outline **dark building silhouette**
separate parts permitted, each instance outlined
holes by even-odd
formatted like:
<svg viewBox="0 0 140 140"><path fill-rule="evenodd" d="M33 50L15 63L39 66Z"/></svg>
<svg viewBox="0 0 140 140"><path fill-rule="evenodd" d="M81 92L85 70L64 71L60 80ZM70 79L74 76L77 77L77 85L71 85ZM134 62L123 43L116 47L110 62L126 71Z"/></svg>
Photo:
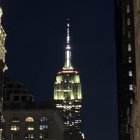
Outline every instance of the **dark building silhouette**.
<svg viewBox="0 0 140 140"><path fill-rule="evenodd" d="M2 128L3 129L2 138L5 140L25 140L29 139L36 140L42 139L43 140L63 140L64 126L63 121L58 110L52 104L44 102L38 102L40 103L34 102L22 102L18 103L12 102L7 102L9 103L4 103L3 108Z"/></svg>
<svg viewBox="0 0 140 140"><path fill-rule="evenodd" d="M82 119L81 115L82 103L82 92L80 78L79 72L72 66L71 59L71 54L70 37L69 28L70 24L68 22L67 24L67 34L65 52L65 62L64 66L60 72L58 72L54 86L54 101L56 105L56 106L60 111L61 115L63 116L64 124L66 128L65 135L66 136L65 139L84 139L84 135L81 131L81 125Z"/></svg>
<svg viewBox="0 0 140 140"><path fill-rule="evenodd" d="M9 140L23 140L27 139L40 140L38 139L47 140L63 140L64 138L64 133L65 129L63 120L60 114L60 113L53 103L45 102L36 102L34 101L34 97L32 94L22 83L15 80L11 80L11 78L5 77L4 76L3 85L4 83L3 94L4 92L3 97L4 99L3 104L1 121L2 131L2 139Z"/></svg>
<svg viewBox="0 0 140 140"><path fill-rule="evenodd" d="M4 85L3 92L3 101L6 102L17 102L15 103L20 102L32 102L34 101L34 97L32 93L26 88L25 87L23 83L22 85L22 83L12 79L8 77L4 77L3 84Z"/></svg>
<svg viewBox="0 0 140 140"><path fill-rule="evenodd" d="M131 111L132 113L132 107L135 100L135 87L136 83L135 56L135 45L134 26L134 13L133 0L117 0L117 6L115 10L116 22L116 43L117 41L116 47L117 67L117 84L118 104L118 120L119 136L119 140L131 140L132 133L132 129L131 122L132 116Z"/></svg>

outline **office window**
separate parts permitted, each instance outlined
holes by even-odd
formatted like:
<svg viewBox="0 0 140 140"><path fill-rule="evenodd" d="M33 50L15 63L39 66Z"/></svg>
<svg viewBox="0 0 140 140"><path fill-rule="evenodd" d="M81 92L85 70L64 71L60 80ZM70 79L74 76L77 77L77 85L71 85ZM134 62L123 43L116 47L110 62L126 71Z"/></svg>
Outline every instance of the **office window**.
<svg viewBox="0 0 140 140"><path fill-rule="evenodd" d="M128 51L132 51L131 44L129 42L128 47Z"/></svg>
<svg viewBox="0 0 140 140"><path fill-rule="evenodd" d="M46 117L41 117L40 121L42 122L47 121L48 121L48 118Z"/></svg>
<svg viewBox="0 0 140 140"><path fill-rule="evenodd" d="M130 25L130 18L127 18L127 25Z"/></svg>
<svg viewBox="0 0 140 140"><path fill-rule="evenodd" d="M129 13L130 13L130 7L129 3L126 7L126 12Z"/></svg>
<svg viewBox="0 0 140 140"><path fill-rule="evenodd" d="M1 118L1 122L5 122L5 119L2 115Z"/></svg>
<svg viewBox="0 0 140 140"><path fill-rule="evenodd" d="M132 58L130 57L128 57L128 63L132 63Z"/></svg>
<svg viewBox="0 0 140 140"><path fill-rule="evenodd" d="M34 121L33 117L28 117L24 120L27 122L34 122Z"/></svg>
<svg viewBox="0 0 140 140"><path fill-rule="evenodd" d="M30 139L34 138L34 134L26 133L25 134L25 138L30 138L28 139L32 138Z"/></svg>
<svg viewBox="0 0 140 140"><path fill-rule="evenodd" d="M40 140L41 139L46 138L48 138L48 133L45 132L45 133L39 135Z"/></svg>
<svg viewBox="0 0 140 140"><path fill-rule="evenodd" d="M40 130L44 130L48 129L48 125L40 125L39 128Z"/></svg>
<svg viewBox="0 0 140 140"><path fill-rule="evenodd" d="M34 130L34 127L30 125L30 126L27 127L27 130L31 131Z"/></svg>
<svg viewBox="0 0 140 140"><path fill-rule="evenodd" d="M40 134L39 137L41 140L43 138L43 134Z"/></svg>
<svg viewBox="0 0 140 140"><path fill-rule="evenodd" d="M19 126L17 125L11 125L11 130L14 131L18 131L19 130Z"/></svg>
<svg viewBox="0 0 140 140"><path fill-rule="evenodd" d="M129 90L133 90L133 85L129 85Z"/></svg>
<svg viewBox="0 0 140 140"><path fill-rule="evenodd" d="M133 76L132 71L130 71L128 72L130 77L132 77Z"/></svg>

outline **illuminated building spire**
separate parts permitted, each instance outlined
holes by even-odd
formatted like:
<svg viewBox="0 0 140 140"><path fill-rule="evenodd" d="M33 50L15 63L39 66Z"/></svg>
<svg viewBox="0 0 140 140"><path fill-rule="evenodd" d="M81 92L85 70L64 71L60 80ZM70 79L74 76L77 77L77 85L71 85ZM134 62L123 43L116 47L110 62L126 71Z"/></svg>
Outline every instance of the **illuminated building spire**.
<svg viewBox="0 0 140 140"><path fill-rule="evenodd" d="M66 41L65 54L65 63L63 68L64 70L68 70L73 69L71 62L71 52L70 39L70 26L69 19L67 19L67 34Z"/></svg>

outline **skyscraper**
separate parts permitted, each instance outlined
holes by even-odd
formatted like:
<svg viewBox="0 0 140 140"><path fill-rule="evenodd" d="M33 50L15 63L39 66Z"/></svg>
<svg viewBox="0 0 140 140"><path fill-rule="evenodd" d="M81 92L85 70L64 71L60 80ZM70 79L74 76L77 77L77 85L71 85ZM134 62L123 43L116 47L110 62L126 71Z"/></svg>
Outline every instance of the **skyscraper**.
<svg viewBox="0 0 140 140"><path fill-rule="evenodd" d="M132 107L135 101L135 87L136 83L135 60L135 49L134 22L134 15L133 0L117 0L116 15L116 39L117 45L116 43L117 69L117 84L118 104L118 120L119 136L119 140L130 140L131 138L132 131L131 120L132 116L131 111L132 113Z"/></svg>
<svg viewBox="0 0 140 140"><path fill-rule="evenodd" d="M132 135L132 140L139 140L140 138L140 0L133 0L134 12L134 28L135 34L134 32L135 38L135 50L136 66L136 85L134 91L135 89L135 100L132 106L132 110L131 114L132 118L131 119Z"/></svg>
<svg viewBox="0 0 140 140"><path fill-rule="evenodd" d="M63 117L65 126L66 126L66 132L70 133L71 134L77 133L81 133L81 124L82 120L81 117L82 99L82 92L80 78L79 72L74 68L71 62L71 54L70 35L70 25L71 24L67 23L67 35L66 39L65 56L65 61L64 66L60 72L58 72L54 86L54 99L56 106L60 111Z"/></svg>

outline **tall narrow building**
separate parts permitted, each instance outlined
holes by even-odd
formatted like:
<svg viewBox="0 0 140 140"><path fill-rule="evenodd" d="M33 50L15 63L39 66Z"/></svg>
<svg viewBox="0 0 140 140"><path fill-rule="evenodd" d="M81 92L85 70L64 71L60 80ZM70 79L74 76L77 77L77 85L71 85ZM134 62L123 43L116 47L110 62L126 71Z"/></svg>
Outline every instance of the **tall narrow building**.
<svg viewBox="0 0 140 140"><path fill-rule="evenodd" d="M3 90L3 76L4 72L7 68L6 64L5 63L5 58L6 50L4 46L5 46L5 42L6 34L1 24L1 19L3 12L2 13L2 9L0 6L0 113L2 110L2 102L3 98L2 100L3 96L2 98L3 92L2 94Z"/></svg>
<svg viewBox="0 0 140 140"><path fill-rule="evenodd" d="M75 133L81 133L81 121L82 121L81 117L82 99L82 92L80 78L79 72L74 68L71 62L71 54L70 35L70 25L71 24L67 23L67 35L66 39L65 56L65 61L64 66L60 72L58 72L54 86L54 99L56 106L60 111L63 117L65 126L66 126L66 131L72 134Z"/></svg>
<svg viewBox="0 0 140 140"><path fill-rule="evenodd" d="M132 132L132 127L131 123L132 115L132 107L135 101L135 87L136 83L135 56L135 45L134 26L134 13L133 0L117 0L116 15L116 42L117 42L116 46L117 66L117 84L118 104L118 122L119 136L119 140L131 140Z"/></svg>
<svg viewBox="0 0 140 140"><path fill-rule="evenodd" d="M135 96L135 100L132 107L131 117L132 115L131 121L132 135L131 140L140 140L140 0L133 0L134 12L134 27L135 35L134 33L135 37L135 50L136 66L136 79Z"/></svg>
<svg viewBox="0 0 140 140"><path fill-rule="evenodd" d="M1 19L3 12L2 13L2 9L0 6L0 118L2 118L2 110L3 106L2 108L3 104L3 76L4 72L7 68L6 64L5 63L5 58L6 50L4 46L5 46L5 42L6 34L1 24ZM2 139L2 132L1 121L0 124L0 140Z"/></svg>

